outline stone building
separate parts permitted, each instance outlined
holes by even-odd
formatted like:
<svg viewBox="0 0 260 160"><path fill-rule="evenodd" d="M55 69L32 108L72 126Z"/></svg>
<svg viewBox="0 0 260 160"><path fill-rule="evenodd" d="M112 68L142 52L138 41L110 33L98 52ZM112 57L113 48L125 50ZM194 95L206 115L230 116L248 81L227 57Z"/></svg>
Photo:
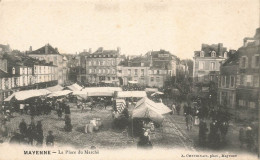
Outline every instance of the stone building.
<svg viewBox="0 0 260 160"><path fill-rule="evenodd" d="M117 68L118 72L117 73L118 76L120 81L122 82L121 85L127 85L130 83L137 83L143 86L147 86L148 84L149 79L148 78L148 72L150 67L149 64L150 66L149 60L148 62L146 58L139 56L141 57L136 57L132 59L127 59L119 64Z"/></svg>
<svg viewBox="0 0 260 160"><path fill-rule="evenodd" d="M229 52L229 58L224 62L223 63L220 68L220 72L218 86L218 102L221 106L226 107L230 109L235 109L236 107L236 96L237 80L239 68L239 56L237 52L233 50Z"/></svg>
<svg viewBox="0 0 260 160"><path fill-rule="evenodd" d="M123 62L119 64L118 69L118 75L121 79L122 78L123 83L121 84L126 85L129 83L138 83L139 85L153 87L163 87L165 82L168 77L171 77L176 76L176 56L172 55L170 52L163 50L159 50L161 51L151 51L145 54L145 56L135 56L131 58L129 57Z"/></svg>
<svg viewBox="0 0 260 160"><path fill-rule="evenodd" d="M117 50L104 50L101 46L98 50L93 53L90 54L85 56L86 62L86 81L89 83L100 83L100 82L116 84L119 85L119 80L117 74L117 67L119 63L123 60L123 56L120 53L120 48L117 48Z"/></svg>
<svg viewBox="0 0 260 160"><path fill-rule="evenodd" d="M67 59L64 55L60 54L57 48L53 48L50 44L46 44L46 45L36 50L32 51L30 46L30 51L26 54L29 56L39 60L45 60L47 63L52 62L53 64L54 65L58 67L55 79L58 79L58 84L59 84L63 85L67 83L68 79L68 74L67 63L68 63Z"/></svg>
<svg viewBox="0 0 260 160"><path fill-rule="evenodd" d="M257 113L260 105L260 79L259 81L260 75L260 28L258 28L254 37L247 38L249 37L244 38L244 45L238 49L239 59L239 65L237 81L236 86L237 84L236 95L236 102L238 107L246 109L249 112L253 113ZM250 114L250 116L255 116L256 119L257 114Z"/></svg>
<svg viewBox="0 0 260 160"><path fill-rule="evenodd" d="M194 58L193 75L193 79L194 83L198 83L199 82L204 83L208 83L209 81L213 81L217 82L220 69L220 63L226 59L227 59L228 55L227 50L223 45L224 44L220 43L218 44L211 44L213 45L202 44L201 51L196 51L195 50L193 60Z"/></svg>
<svg viewBox="0 0 260 160"><path fill-rule="evenodd" d="M4 101L4 99L11 95L14 91L15 92L22 90L42 88L48 87L57 84L57 78L55 78L55 74L57 73L57 66L55 66L51 63L47 63L44 61L36 60L32 58L26 56L20 57L12 57L9 55L3 57L0 60L0 62L4 62L1 64L0 73L0 102Z"/></svg>

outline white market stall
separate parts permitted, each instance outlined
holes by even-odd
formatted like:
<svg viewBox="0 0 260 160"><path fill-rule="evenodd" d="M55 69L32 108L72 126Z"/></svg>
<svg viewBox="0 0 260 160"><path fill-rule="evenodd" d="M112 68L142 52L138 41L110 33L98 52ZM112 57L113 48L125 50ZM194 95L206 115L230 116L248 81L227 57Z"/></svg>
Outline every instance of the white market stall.
<svg viewBox="0 0 260 160"><path fill-rule="evenodd" d="M158 92L158 88L147 88L146 87L145 92Z"/></svg>
<svg viewBox="0 0 260 160"><path fill-rule="evenodd" d="M45 88L51 92L54 92L63 90L64 87L60 86L61 85L56 85L56 86Z"/></svg>
<svg viewBox="0 0 260 160"><path fill-rule="evenodd" d="M83 87L82 87L76 83L75 84L68 86L65 87L65 88L70 90L73 91L79 91L83 89Z"/></svg>
<svg viewBox="0 0 260 160"><path fill-rule="evenodd" d="M50 97L56 97L65 96L73 92L69 90L60 90L62 91L57 91L52 93L47 96Z"/></svg>
<svg viewBox="0 0 260 160"><path fill-rule="evenodd" d="M163 120L163 114L165 114L171 112L171 110L166 106L162 103L156 103L146 97L137 102L132 114L132 118L148 118L156 122L162 122Z"/></svg>
<svg viewBox="0 0 260 160"><path fill-rule="evenodd" d="M114 92L117 91L122 91L122 88L118 87L87 87L89 88L85 88L80 91L73 91L73 95L84 96L114 96Z"/></svg>
<svg viewBox="0 0 260 160"><path fill-rule="evenodd" d="M128 98L135 97L140 98L147 97L146 92L144 91L121 91L114 93L116 94L115 97L118 98Z"/></svg>
<svg viewBox="0 0 260 160"><path fill-rule="evenodd" d="M28 90L16 92L14 93L4 100L5 101L9 101L13 98L14 98L19 101L21 101L31 98L35 97L44 96L50 94L51 92L45 89L40 89L38 90Z"/></svg>

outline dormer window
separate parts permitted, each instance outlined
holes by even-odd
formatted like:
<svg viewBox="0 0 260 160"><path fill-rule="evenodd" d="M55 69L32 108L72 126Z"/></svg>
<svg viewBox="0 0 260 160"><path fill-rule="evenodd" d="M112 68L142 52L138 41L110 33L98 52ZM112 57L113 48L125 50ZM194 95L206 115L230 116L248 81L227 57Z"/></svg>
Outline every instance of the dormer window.
<svg viewBox="0 0 260 160"><path fill-rule="evenodd" d="M216 57L216 52L214 51L211 52L211 57Z"/></svg>
<svg viewBox="0 0 260 160"><path fill-rule="evenodd" d="M224 58L227 58L227 52L224 53Z"/></svg>
<svg viewBox="0 0 260 160"><path fill-rule="evenodd" d="M12 74L15 74L15 68L13 66L12 70Z"/></svg>
<svg viewBox="0 0 260 160"><path fill-rule="evenodd" d="M204 51L201 51L200 53L200 57L204 57Z"/></svg>

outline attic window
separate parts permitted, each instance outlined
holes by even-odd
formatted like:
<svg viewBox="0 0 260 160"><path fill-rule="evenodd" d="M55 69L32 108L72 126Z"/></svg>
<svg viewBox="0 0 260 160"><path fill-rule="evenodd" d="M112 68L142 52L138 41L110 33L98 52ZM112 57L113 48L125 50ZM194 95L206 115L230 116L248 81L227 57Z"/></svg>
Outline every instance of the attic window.
<svg viewBox="0 0 260 160"><path fill-rule="evenodd" d="M216 57L216 52L214 51L211 52L211 57Z"/></svg>
<svg viewBox="0 0 260 160"><path fill-rule="evenodd" d="M204 51L201 51L200 53L200 57L204 57Z"/></svg>
<svg viewBox="0 0 260 160"><path fill-rule="evenodd" d="M227 52L224 53L224 58L227 58Z"/></svg>
<svg viewBox="0 0 260 160"><path fill-rule="evenodd" d="M105 55L102 56L105 57Z"/></svg>
<svg viewBox="0 0 260 160"><path fill-rule="evenodd" d="M15 74L15 68L13 66L12 70L12 74Z"/></svg>
<svg viewBox="0 0 260 160"><path fill-rule="evenodd" d="M102 55L99 55L99 57L102 57Z"/></svg>
<svg viewBox="0 0 260 160"><path fill-rule="evenodd" d="M96 55L93 56L96 57Z"/></svg>

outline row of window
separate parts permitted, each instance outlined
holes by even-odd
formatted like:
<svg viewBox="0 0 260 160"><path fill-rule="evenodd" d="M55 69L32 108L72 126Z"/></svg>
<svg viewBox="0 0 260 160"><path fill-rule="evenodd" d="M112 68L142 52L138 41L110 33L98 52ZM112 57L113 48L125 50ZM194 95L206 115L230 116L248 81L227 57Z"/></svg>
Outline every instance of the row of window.
<svg viewBox="0 0 260 160"><path fill-rule="evenodd" d="M105 61L99 60L97 61L95 60L91 61L89 61L86 63L90 66L110 66L110 65L114 66L115 64L115 60L106 60L108 61L104 60Z"/></svg>
<svg viewBox="0 0 260 160"><path fill-rule="evenodd" d="M242 107L256 108L254 107L256 107L256 103L252 101L246 101L242 99L239 99L238 101L238 105Z"/></svg>
<svg viewBox="0 0 260 160"><path fill-rule="evenodd" d="M217 67L217 62L213 62L203 61L199 61L199 70L208 70L212 71L219 70Z"/></svg>
<svg viewBox="0 0 260 160"><path fill-rule="evenodd" d="M220 87L230 88L228 87L233 88L235 87L235 82L236 84L235 80L235 76L221 76L220 80L222 81L219 83L219 87Z"/></svg>
<svg viewBox="0 0 260 160"><path fill-rule="evenodd" d="M160 82L160 77L152 77L151 76L150 81L152 82L156 81L154 82Z"/></svg>
<svg viewBox="0 0 260 160"><path fill-rule="evenodd" d="M0 89L4 90L9 89L16 87L23 86L31 85L35 83L46 82L55 80L55 76L53 75L49 75L47 76L36 76L38 77L30 76L13 77L9 78L2 78L1 81Z"/></svg>
<svg viewBox="0 0 260 160"><path fill-rule="evenodd" d="M128 76L131 76L132 75L132 71L133 70L129 69L127 71ZM138 69L134 69L133 72L134 70L134 75L137 76L138 76L138 71L139 73ZM141 76L144 76L144 72L145 74L144 69L141 69L141 73L140 71Z"/></svg>
<svg viewBox="0 0 260 160"><path fill-rule="evenodd" d="M259 68L260 66L260 55L254 55L253 57L252 55L251 66L253 68ZM239 63L240 68L248 68L249 66L248 64L251 62L248 62L248 57L246 56L242 56L240 59L240 65Z"/></svg>
<svg viewBox="0 0 260 160"><path fill-rule="evenodd" d="M107 74L116 74L116 70L114 69L88 69L88 72L91 73Z"/></svg>
<svg viewBox="0 0 260 160"><path fill-rule="evenodd" d="M244 86L253 87L259 87L259 75L241 75L239 76L240 80L240 85Z"/></svg>
<svg viewBox="0 0 260 160"><path fill-rule="evenodd" d="M47 66L40 66L36 67L35 65L34 70L34 74L44 74L55 73L55 69L57 69L55 67Z"/></svg>
<svg viewBox="0 0 260 160"><path fill-rule="evenodd" d="M110 58L114 57L117 57L117 55L109 55L111 54L105 55L100 55L102 54L99 55L94 55L96 54L92 55L86 56L92 58L92 57L96 58L100 57L98 58L107 57L112 57Z"/></svg>
<svg viewBox="0 0 260 160"><path fill-rule="evenodd" d="M99 80L100 81L105 80L109 81L117 79L114 77L89 77L88 80L91 81L95 82L95 81Z"/></svg>
<svg viewBox="0 0 260 160"><path fill-rule="evenodd" d="M210 55L211 53L211 57L216 57L216 52L215 51L211 51ZM204 57L205 56L205 52L203 51L200 52L200 57ZM227 52L224 53L224 58L227 58Z"/></svg>

